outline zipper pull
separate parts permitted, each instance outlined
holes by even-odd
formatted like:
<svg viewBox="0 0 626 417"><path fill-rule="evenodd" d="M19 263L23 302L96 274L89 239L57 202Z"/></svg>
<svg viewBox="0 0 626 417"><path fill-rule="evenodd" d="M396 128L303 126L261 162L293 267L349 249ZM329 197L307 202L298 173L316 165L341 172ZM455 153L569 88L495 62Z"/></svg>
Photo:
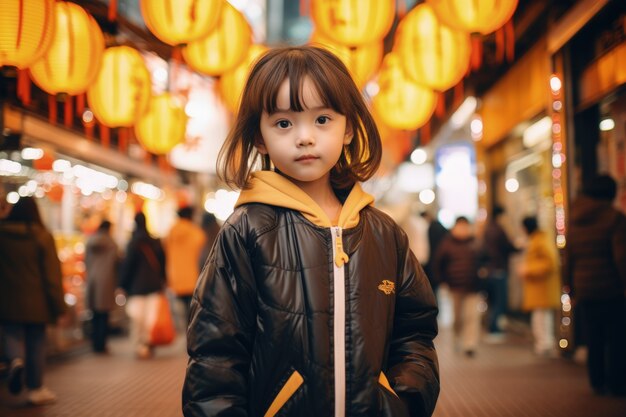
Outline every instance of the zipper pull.
<svg viewBox="0 0 626 417"><path fill-rule="evenodd" d="M335 258L334 260L337 267L341 267L350 260L349 259L348 255L344 252L343 247L341 229L339 226L336 230L335 252L336 252Z"/></svg>

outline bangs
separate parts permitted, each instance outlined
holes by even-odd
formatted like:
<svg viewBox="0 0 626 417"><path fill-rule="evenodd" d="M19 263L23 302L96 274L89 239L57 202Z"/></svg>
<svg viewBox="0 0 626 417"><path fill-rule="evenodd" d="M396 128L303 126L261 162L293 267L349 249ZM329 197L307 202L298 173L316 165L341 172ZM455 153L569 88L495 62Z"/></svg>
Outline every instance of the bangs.
<svg viewBox="0 0 626 417"><path fill-rule="evenodd" d="M304 54L299 51L290 51L289 55L279 60L273 68L266 67L258 73L259 78L265 77L264 89L260 90L262 107L260 110L272 114L284 109L277 109L277 98L279 90L285 79L289 80L290 94L289 110L297 112L304 111L306 107L302 92L305 78L309 77L315 87L316 93L323 105L345 116L348 105L345 93L341 94L340 87L342 82L336 72L327 71L328 62L319 62L324 58Z"/></svg>

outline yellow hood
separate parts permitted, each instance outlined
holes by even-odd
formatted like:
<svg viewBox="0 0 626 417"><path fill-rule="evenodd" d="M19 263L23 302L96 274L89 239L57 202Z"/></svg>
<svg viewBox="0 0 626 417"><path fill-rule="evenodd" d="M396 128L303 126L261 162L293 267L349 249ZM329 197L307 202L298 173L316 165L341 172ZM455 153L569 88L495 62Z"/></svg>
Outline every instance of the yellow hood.
<svg viewBox="0 0 626 417"><path fill-rule="evenodd" d="M249 182L250 187L242 191L235 207L248 203L260 203L287 208L299 211L310 221L321 227L329 227L333 226L332 222L321 208L310 196L289 180L276 172L268 171L259 171L252 174ZM352 189L341 210L337 226L344 228L355 227L358 223L360 210L373 203L374 198L363 191L358 182Z"/></svg>

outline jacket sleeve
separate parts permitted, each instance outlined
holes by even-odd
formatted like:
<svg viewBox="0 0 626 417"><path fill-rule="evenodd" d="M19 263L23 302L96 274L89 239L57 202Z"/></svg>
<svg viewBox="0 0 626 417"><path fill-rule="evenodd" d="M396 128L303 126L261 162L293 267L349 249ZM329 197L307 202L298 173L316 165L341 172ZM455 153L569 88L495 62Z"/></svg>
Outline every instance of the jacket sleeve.
<svg viewBox="0 0 626 417"><path fill-rule="evenodd" d="M219 235L206 266L201 274L192 300L189 326L187 332L187 346L189 358L183 389L183 414L188 417L231 416L248 416L248 377L256 326L257 306L256 287L250 257L243 239L233 226L227 223Z"/></svg>
<svg viewBox="0 0 626 417"><path fill-rule="evenodd" d="M401 275L398 280L394 326L389 352L388 373L391 384L394 390L409 407L410 415L415 417L432 416L440 389L438 361L433 341L438 332L437 321L438 310L436 300L425 273L408 247L406 236L402 236L400 242L399 258Z"/></svg>

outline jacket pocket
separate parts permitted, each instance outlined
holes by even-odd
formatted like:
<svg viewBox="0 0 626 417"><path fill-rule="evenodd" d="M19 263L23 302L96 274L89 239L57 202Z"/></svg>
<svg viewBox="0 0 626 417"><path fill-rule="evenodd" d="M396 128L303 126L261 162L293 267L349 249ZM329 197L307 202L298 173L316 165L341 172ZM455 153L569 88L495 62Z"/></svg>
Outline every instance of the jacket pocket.
<svg viewBox="0 0 626 417"><path fill-rule="evenodd" d="M384 387L384 388L395 396L398 397L398 396L392 388L389 383L389 382L387 378L381 370L381 372L379 376L378 383Z"/></svg>
<svg viewBox="0 0 626 417"><path fill-rule="evenodd" d="M294 370L293 372L272 402L270 406L264 415L264 417L274 417L280 410L284 405L294 394L304 382L303 378L298 371Z"/></svg>

